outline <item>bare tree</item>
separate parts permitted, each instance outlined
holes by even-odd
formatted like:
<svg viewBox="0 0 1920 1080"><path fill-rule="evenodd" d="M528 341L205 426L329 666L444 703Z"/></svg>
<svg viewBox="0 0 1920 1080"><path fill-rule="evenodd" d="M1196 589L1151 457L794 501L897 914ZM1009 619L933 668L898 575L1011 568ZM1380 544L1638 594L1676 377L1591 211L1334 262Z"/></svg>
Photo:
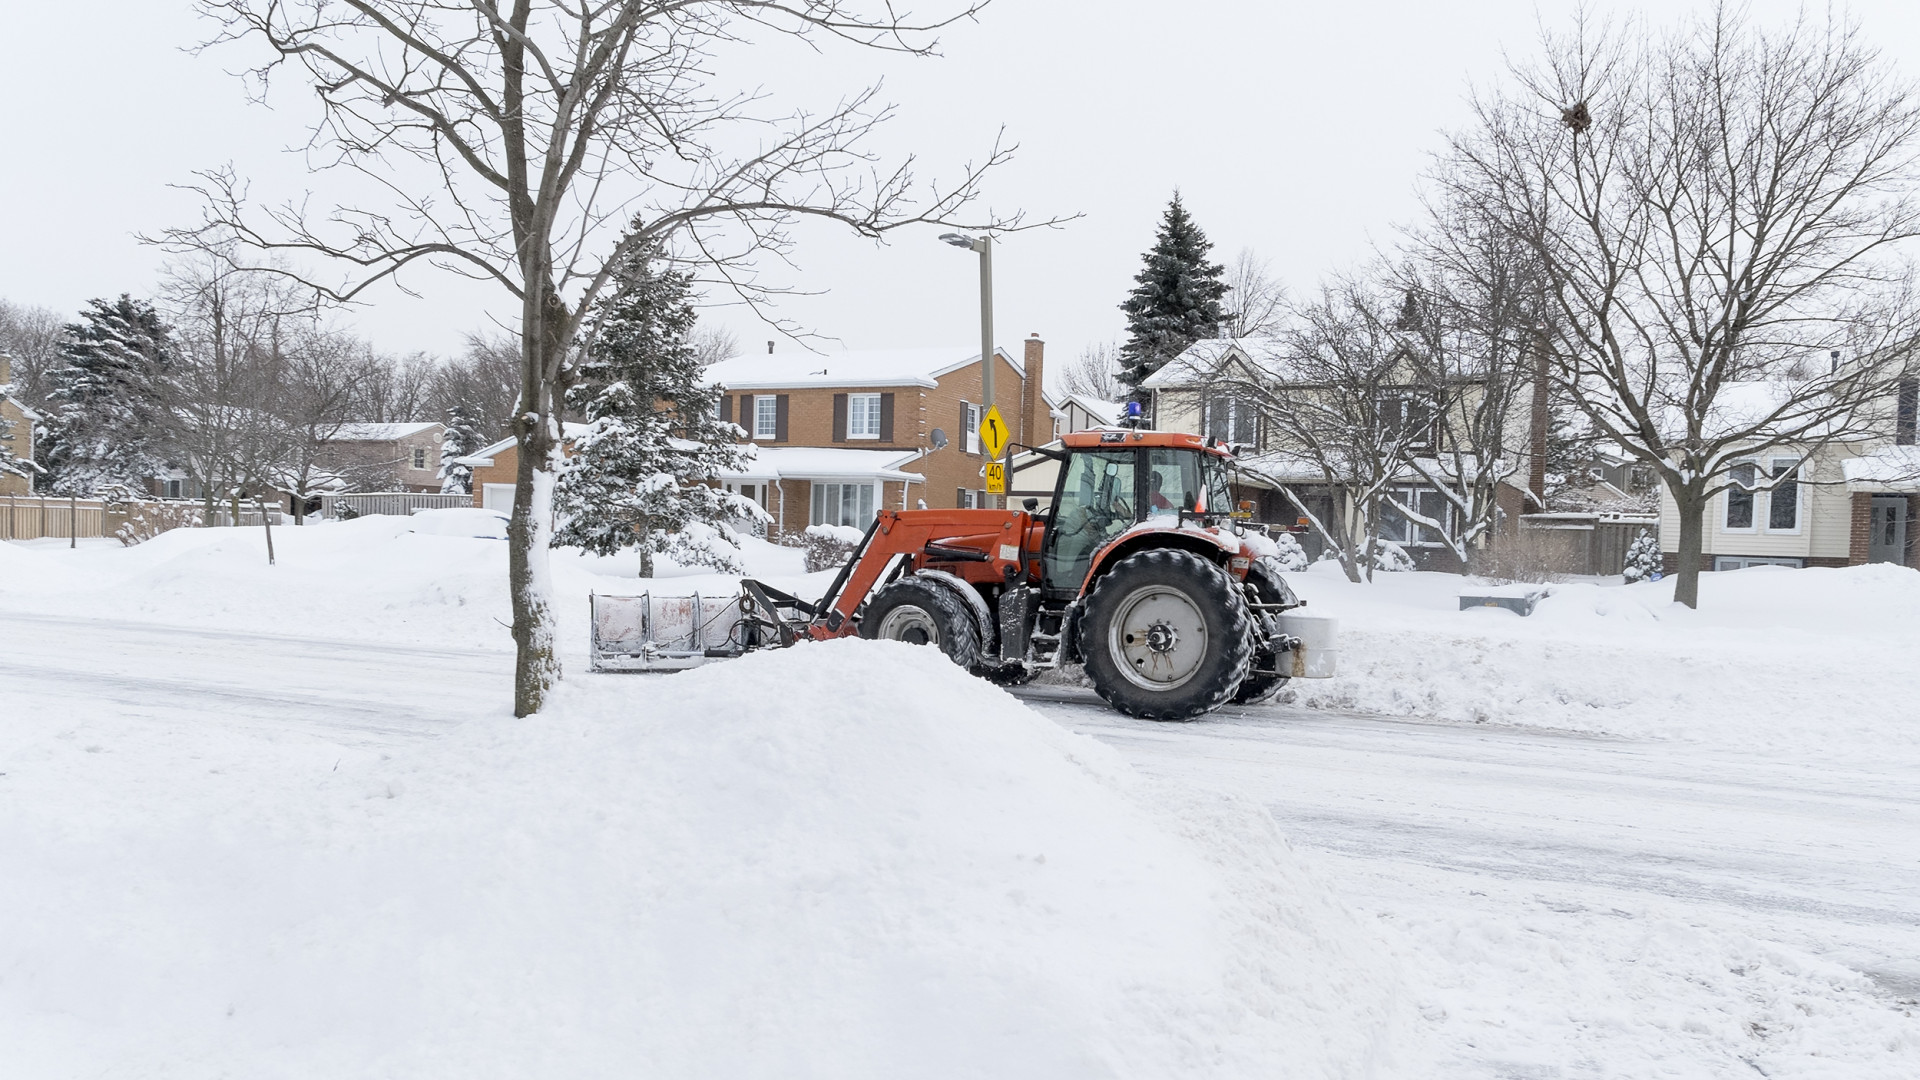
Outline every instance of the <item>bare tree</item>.
<svg viewBox="0 0 1920 1080"><path fill-rule="evenodd" d="M1612 29L1581 20L1568 35L1547 34L1541 62L1515 68L1511 93L1478 102L1478 126L1455 139L1444 178L1463 197L1497 209L1508 233L1529 247L1547 275L1551 319L1543 339L1558 379L1596 431L1656 473L1677 505L1680 536L1675 601L1697 607L1706 510L1712 498L1738 480L1750 489L1795 479L1792 472L1748 481L1738 458L1780 447L1806 458L1823 446L1869 433L1905 359L1912 309L1902 253L1920 228L1920 211L1911 195L1920 113L1909 85L1893 76L1851 24L1807 20L1764 32L1724 5L1678 32L1661 36L1632 23Z"/></svg>
<svg viewBox="0 0 1920 1080"><path fill-rule="evenodd" d="M1118 346L1110 341L1086 345L1075 358L1060 367L1060 388L1067 393L1083 395L1095 400L1110 403L1123 401L1130 391L1120 379L1121 364Z"/></svg>
<svg viewBox="0 0 1920 1080"><path fill-rule="evenodd" d="M1286 317L1286 289L1272 273L1269 260L1260 257L1250 248L1241 248L1227 271L1226 281L1230 289L1222 304L1226 312L1220 331L1222 336L1237 338L1274 336L1281 331Z"/></svg>
<svg viewBox="0 0 1920 1080"><path fill-rule="evenodd" d="M1225 365L1202 382L1202 394L1228 396L1259 409L1270 451L1241 460L1241 468L1274 484L1328 546L1351 581L1370 580L1381 549L1379 532L1392 485L1407 482L1409 451L1431 435L1431 412L1424 389L1415 383L1396 320L1396 301L1365 278L1345 278L1326 283L1313 301L1295 306L1265 371L1245 373L1236 365ZM1302 480L1331 494L1329 502L1316 505L1301 495Z"/></svg>
<svg viewBox="0 0 1920 1080"><path fill-rule="evenodd" d="M468 336L464 353L441 364L436 371L432 398L434 419L450 417L456 407L475 423L483 439L489 443L510 433L519 382L520 354L518 342L506 337L476 334Z"/></svg>
<svg viewBox="0 0 1920 1080"><path fill-rule="evenodd" d="M0 299L0 354L11 358L13 395L30 405L39 406L46 401L49 373L61 363L57 348L64 321L51 309L16 304Z"/></svg>
<svg viewBox="0 0 1920 1080"><path fill-rule="evenodd" d="M723 326L709 324L698 326L688 340L703 367L740 354L739 337L731 330Z"/></svg>
<svg viewBox="0 0 1920 1080"><path fill-rule="evenodd" d="M230 170L205 174L206 217L198 228L172 231L164 239L187 247L235 238L248 250L324 256L349 269L345 279L303 279L342 302L420 262L494 282L516 301L521 374L512 430L518 441L517 494L509 530L517 715L536 713L559 674L547 567L553 481L560 454L559 407L576 361L582 320L627 249L669 242L717 272L751 304L766 295L751 274L753 255L790 251L793 223L804 217L828 218L873 238L918 222L977 229L1015 227L1018 219L964 218L988 169L1008 155L1000 146L952 187L920 188L910 160L882 167L862 140L888 114L871 88L820 114L769 115L760 96L716 97L705 86L720 49L764 33L916 54L931 54L936 30L979 9L967 0L951 15L919 21L878 0L869 14L858 0L611 0L590 4L559 0L200 0L199 8L225 26L216 42L249 40L265 46L271 57L251 73L258 88L291 67L314 86L322 114L308 145L325 166L357 170L386 191L386 208L344 207L317 216L298 205L260 212Z"/></svg>
<svg viewBox="0 0 1920 1080"><path fill-rule="evenodd" d="M398 357L380 353L370 345L361 348L357 362L363 370L353 404L356 420L378 423L398 423L436 420L442 418L435 408L434 391L441 365L429 355L419 352Z"/></svg>

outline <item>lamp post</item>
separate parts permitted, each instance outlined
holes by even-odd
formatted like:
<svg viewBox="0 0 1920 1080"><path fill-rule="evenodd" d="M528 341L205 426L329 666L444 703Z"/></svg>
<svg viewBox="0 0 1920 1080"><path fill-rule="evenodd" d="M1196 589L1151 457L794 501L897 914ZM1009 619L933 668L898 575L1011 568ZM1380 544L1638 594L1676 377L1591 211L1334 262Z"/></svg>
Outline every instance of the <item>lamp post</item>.
<svg viewBox="0 0 1920 1080"><path fill-rule="evenodd" d="M981 366L983 409L994 407L994 382L992 304L991 238L987 236L971 237L958 233L941 234L940 239L953 246L973 251L980 256ZM1006 453L1010 459L1010 444Z"/></svg>

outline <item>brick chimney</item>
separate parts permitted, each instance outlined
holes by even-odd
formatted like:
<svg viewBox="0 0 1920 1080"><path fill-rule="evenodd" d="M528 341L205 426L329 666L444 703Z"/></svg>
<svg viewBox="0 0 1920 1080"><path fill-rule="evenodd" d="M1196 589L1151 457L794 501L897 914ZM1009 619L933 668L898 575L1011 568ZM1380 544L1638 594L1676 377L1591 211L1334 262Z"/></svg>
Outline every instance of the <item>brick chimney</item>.
<svg viewBox="0 0 1920 1080"><path fill-rule="evenodd" d="M1022 391L1021 418L1022 442L1028 445L1042 445L1051 440L1052 432L1051 416L1044 399L1044 341L1034 332L1024 341L1023 363L1025 374Z"/></svg>

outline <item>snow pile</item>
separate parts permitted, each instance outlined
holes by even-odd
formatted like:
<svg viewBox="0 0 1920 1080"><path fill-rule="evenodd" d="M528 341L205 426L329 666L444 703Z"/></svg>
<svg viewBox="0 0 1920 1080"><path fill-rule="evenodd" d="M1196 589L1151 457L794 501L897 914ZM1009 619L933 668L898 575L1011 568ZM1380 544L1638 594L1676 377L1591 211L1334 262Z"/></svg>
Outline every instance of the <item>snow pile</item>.
<svg viewBox="0 0 1920 1080"><path fill-rule="evenodd" d="M476 719L413 757L282 793L266 807L75 819L70 805L0 813L0 1041L18 1075L505 1077L1357 1077L1386 1068L1401 1019L1395 971L1373 938L1302 866L1258 805L1152 791L1103 746L1060 728L924 648L846 640L756 656L668 678L601 678L570 686L538 720Z"/></svg>
<svg viewBox="0 0 1920 1080"><path fill-rule="evenodd" d="M1920 727L1909 716L1920 682L1913 661L1920 648L1920 572L1885 564L1836 569L1759 568L1702 575L1699 610L1671 603L1673 580L1619 585L1558 583L1527 618L1496 608L1457 609L1460 592L1492 592L1455 575L1422 572L1377 576L1372 584L1351 585L1329 564L1288 578L1315 613L1341 618L1341 673L1330 681L1293 683L1293 701L1317 707L1465 722L1533 725L1640 738L1680 738L1777 753L1920 760Z"/></svg>
<svg viewBox="0 0 1920 1080"><path fill-rule="evenodd" d="M419 510L406 519L411 532L427 535L490 539L507 539L507 514L491 509L469 507Z"/></svg>

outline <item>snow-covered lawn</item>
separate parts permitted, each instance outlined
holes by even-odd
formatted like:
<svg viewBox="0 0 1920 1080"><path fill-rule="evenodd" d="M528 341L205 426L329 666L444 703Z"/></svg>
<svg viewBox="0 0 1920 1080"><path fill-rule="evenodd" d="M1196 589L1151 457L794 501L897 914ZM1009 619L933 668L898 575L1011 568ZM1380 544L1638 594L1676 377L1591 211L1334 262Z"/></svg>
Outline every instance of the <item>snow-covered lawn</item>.
<svg viewBox="0 0 1920 1080"><path fill-rule="evenodd" d="M537 722L509 718L504 544L446 516L278 530L273 568L257 531L178 531L136 548L0 544L0 867L0 1076L666 1076L1909 1077L1920 1075L1920 898L1919 795L1913 789L1920 573L1884 567L1711 575L1698 613L1664 603L1670 585L1559 585L1532 617L1458 608L1459 577L1400 573L1360 587L1316 569L1293 579L1316 610L1342 618L1342 677L1294 687L1294 702L1174 726L1125 721L1070 688L1010 697L920 650L857 642L796 648L666 677L584 675L587 592L639 592L631 562L556 555L568 686ZM754 543L752 571L793 592L819 592L795 551ZM651 588L730 591L730 579L670 571Z"/></svg>

